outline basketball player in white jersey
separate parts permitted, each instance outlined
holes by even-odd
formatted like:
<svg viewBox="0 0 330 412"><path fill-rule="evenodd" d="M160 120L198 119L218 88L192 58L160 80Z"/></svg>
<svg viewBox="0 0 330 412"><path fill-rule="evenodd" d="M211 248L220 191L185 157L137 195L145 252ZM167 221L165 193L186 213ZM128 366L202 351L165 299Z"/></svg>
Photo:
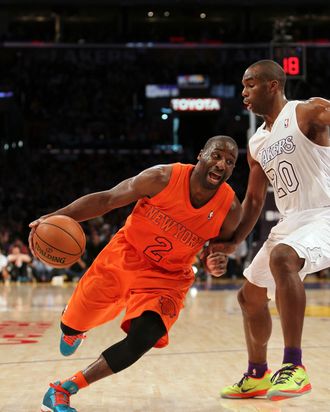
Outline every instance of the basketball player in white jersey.
<svg viewBox="0 0 330 412"><path fill-rule="evenodd" d="M288 101L284 93L286 76L281 66L270 60L262 60L250 66L244 73L242 95L247 109L262 117L264 122L249 141L248 157L250 172L247 190L243 205L243 217L231 243L221 244L217 249L230 254L251 232L259 217L263 207L269 182L273 185L276 204L282 216L278 224L272 228L268 238L244 274L247 280L237 296L243 313L245 335L249 359L248 369L239 382L222 390L221 396L225 398L247 398L264 395L273 401L306 394L311 391L311 384L302 361L301 344L306 298L303 282L306 275L330 267L330 140L329 136L330 114L330 101L320 98L312 98L306 101ZM282 368L272 375L267 364L267 343L270 337L272 327L268 301L275 298L284 336L284 354Z"/></svg>

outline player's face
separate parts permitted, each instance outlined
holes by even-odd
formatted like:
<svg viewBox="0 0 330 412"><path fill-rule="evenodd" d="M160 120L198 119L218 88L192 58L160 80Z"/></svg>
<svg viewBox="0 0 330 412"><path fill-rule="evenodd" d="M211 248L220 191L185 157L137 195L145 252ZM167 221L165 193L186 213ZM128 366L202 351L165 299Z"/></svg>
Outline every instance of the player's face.
<svg viewBox="0 0 330 412"><path fill-rule="evenodd" d="M242 94L243 98L243 102L247 109L250 110L257 115L263 116L269 112L272 104L272 96L273 96L270 92L270 82L261 78L259 73L260 69L256 66L246 70L243 76L242 82L243 86Z"/></svg>
<svg viewBox="0 0 330 412"><path fill-rule="evenodd" d="M237 147L232 142L225 140L220 140L213 143L206 149L201 151L198 157L199 163L199 172L200 182L203 187L210 190L216 189L231 176L237 159L238 154Z"/></svg>

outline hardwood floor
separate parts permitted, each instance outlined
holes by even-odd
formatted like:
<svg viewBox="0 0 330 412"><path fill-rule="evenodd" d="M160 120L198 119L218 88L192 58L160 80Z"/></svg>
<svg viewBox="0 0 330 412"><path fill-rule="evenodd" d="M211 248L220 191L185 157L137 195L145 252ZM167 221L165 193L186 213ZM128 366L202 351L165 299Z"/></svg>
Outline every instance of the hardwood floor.
<svg viewBox="0 0 330 412"><path fill-rule="evenodd" d="M247 412L251 411L268 412L306 411L325 412L329 410L330 393L329 364L330 342L330 284L325 282L306 284L308 306L306 312L303 346L304 362L307 367L313 387L311 394L289 400L274 402L263 399L239 400L224 400L219 397L219 388L238 381L245 370L247 362L240 311L236 299L237 283L215 283L195 285L190 291L186 301L186 306L171 333L169 347L162 349L153 349L134 365L121 373L95 383L72 397L72 405L80 412L208 412L234 411ZM0 284L0 412L40 412L40 404L49 382L67 377L94 361L104 349L125 336L119 326L120 318L88 333L88 337L76 354L69 358L63 358L58 351L60 333L59 324L60 314L74 287L71 283L60 286L38 284ZM273 306L273 333L269 345L269 365L274 371L280 367L282 358L282 336L276 311Z"/></svg>

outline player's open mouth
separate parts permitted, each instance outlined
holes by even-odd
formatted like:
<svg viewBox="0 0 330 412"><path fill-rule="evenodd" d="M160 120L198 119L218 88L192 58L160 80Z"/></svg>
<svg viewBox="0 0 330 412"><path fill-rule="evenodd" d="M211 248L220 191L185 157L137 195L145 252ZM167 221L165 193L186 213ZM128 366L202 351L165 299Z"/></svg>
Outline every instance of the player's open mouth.
<svg viewBox="0 0 330 412"><path fill-rule="evenodd" d="M208 177L209 175L209 180L213 182L213 183L217 183L221 180L222 176L222 175L214 173L215 172L209 172Z"/></svg>

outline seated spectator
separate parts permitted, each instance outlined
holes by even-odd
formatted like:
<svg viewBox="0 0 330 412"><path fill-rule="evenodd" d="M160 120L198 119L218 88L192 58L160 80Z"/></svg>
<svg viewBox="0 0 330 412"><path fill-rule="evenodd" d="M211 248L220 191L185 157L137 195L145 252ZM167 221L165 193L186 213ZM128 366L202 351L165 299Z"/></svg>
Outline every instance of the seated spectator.
<svg viewBox="0 0 330 412"><path fill-rule="evenodd" d="M78 281L82 276L84 274L87 267L86 263L83 258L80 258L79 260L69 267L67 268L53 269L52 273L52 277L57 276L65 276L65 280L68 281Z"/></svg>
<svg viewBox="0 0 330 412"><path fill-rule="evenodd" d="M33 258L32 265L32 273L37 282L50 282L52 278L52 274L53 268L39 260L40 259Z"/></svg>
<svg viewBox="0 0 330 412"><path fill-rule="evenodd" d="M18 237L17 236L11 244L10 243L8 254L12 253L13 248L17 247L20 249L20 253L25 254L29 254L29 249L27 245Z"/></svg>
<svg viewBox="0 0 330 412"><path fill-rule="evenodd" d="M102 240L101 236L97 230L98 229L92 229L90 234L87 239L86 246L86 259L85 259L87 266L90 266L91 264L99 253L106 245L110 239Z"/></svg>
<svg viewBox="0 0 330 412"><path fill-rule="evenodd" d="M84 274L87 267L87 266L83 258L80 258L79 260L67 269L65 271L67 278L68 281L78 281L83 275Z"/></svg>
<svg viewBox="0 0 330 412"><path fill-rule="evenodd" d="M28 275L28 271L27 269L32 260L29 254L25 253L22 253L20 246L16 245L11 248L11 252L7 258L8 262L7 269L9 273L11 281L20 281L25 282L30 280Z"/></svg>
<svg viewBox="0 0 330 412"><path fill-rule="evenodd" d="M8 259L2 252L0 248L0 279L6 283L9 281L10 277L7 269Z"/></svg>

